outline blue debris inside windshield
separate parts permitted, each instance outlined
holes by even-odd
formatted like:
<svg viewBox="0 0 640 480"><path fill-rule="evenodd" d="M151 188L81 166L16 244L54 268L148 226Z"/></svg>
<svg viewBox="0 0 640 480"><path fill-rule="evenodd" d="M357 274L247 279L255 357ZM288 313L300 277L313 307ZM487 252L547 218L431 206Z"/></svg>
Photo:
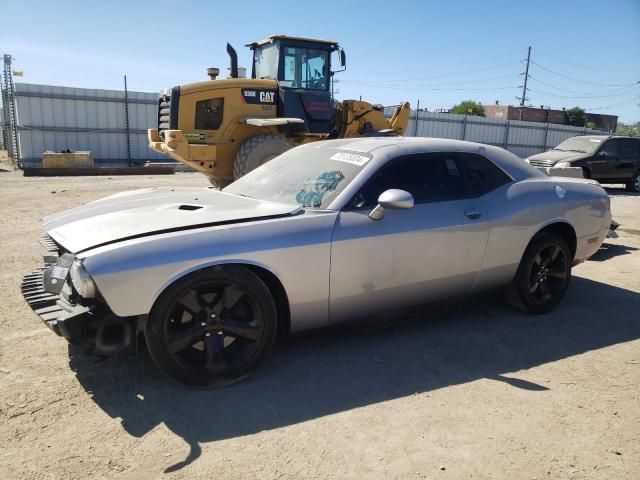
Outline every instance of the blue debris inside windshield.
<svg viewBox="0 0 640 480"><path fill-rule="evenodd" d="M296 198L296 202L305 207L315 208L319 208L322 203L322 199L327 193L335 190L339 184L345 177L341 171L334 170L323 173L313 180L308 180L305 184L304 188L297 193Z"/></svg>

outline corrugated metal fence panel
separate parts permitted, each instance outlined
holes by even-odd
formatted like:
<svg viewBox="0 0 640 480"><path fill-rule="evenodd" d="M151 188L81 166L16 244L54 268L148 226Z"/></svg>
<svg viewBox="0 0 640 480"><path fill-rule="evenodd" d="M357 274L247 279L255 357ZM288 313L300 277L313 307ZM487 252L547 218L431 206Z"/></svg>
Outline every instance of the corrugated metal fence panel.
<svg viewBox="0 0 640 480"><path fill-rule="evenodd" d="M127 166L127 151L124 95L123 91L61 87L17 83L16 88L16 99L22 162L26 166L40 166L42 153L48 150L90 150L97 166ZM156 127L157 117L157 94L143 92L128 92L131 162L142 163L147 160L168 161L173 160L149 150L146 129Z"/></svg>
<svg viewBox="0 0 640 480"><path fill-rule="evenodd" d="M96 166L127 166L126 133L95 133L20 131L22 161L24 167L41 167L41 155L46 150L57 151L69 149L79 151L86 150L91 151ZM132 161L144 161L154 159L165 162L170 160L165 157L149 151L147 134L130 134L131 155Z"/></svg>
<svg viewBox="0 0 640 480"><path fill-rule="evenodd" d="M600 135L606 134L600 131L564 125L498 119L474 116L468 116L453 114L429 112L416 112L412 110L408 127L404 136L415 136L445 138L464 140L500 146L523 158L544 151L557 145L566 139L574 136L587 134Z"/></svg>
<svg viewBox="0 0 640 480"><path fill-rule="evenodd" d="M503 122L497 121L493 118L475 117L468 116L466 121L465 140L501 146L505 141L505 126Z"/></svg>
<svg viewBox="0 0 640 480"><path fill-rule="evenodd" d="M546 124L532 122L510 121L509 124L509 132L507 146L512 145L520 147L523 146L537 146L542 150L544 146L546 126Z"/></svg>

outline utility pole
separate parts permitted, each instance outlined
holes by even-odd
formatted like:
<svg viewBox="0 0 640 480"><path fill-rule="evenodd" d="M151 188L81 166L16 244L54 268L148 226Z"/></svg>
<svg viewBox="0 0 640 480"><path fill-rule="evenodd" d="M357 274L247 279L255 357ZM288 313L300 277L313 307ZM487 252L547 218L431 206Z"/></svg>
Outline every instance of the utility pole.
<svg viewBox="0 0 640 480"><path fill-rule="evenodd" d="M524 83L523 88L522 97L516 97L521 100L520 102L520 106L524 107L525 105L525 100L529 100L526 98L527 88L528 74L530 61L531 47L530 45L528 48L527 60L526 67L524 75Z"/></svg>
<svg viewBox="0 0 640 480"><path fill-rule="evenodd" d="M131 167L131 159L130 136L129 114L128 103L128 97L127 78L124 74L124 92L125 114L126 137L127 147L127 158L128 166Z"/></svg>
<svg viewBox="0 0 640 480"><path fill-rule="evenodd" d="M7 150L10 158L14 164L20 166L20 152L17 125L17 120L15 100L15 90L12 75L12 55L5 54L3 57L4 63L3 74L4 80L2 100L3 100L4 120L4 127L5 147Z"/></svg>

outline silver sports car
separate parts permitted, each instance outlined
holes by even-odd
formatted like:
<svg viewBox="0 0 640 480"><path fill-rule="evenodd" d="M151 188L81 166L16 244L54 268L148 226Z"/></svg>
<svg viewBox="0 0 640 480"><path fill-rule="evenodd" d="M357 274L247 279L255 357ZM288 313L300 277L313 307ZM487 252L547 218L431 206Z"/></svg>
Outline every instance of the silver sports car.
<svg viewBox="0 0 640 480"><path fill-rule="evenodd" d="M453 140L386 137L319 142L297 147L265 164L220 191L210 188L157 188L121 193L45 218L43 244L57 255L45 256L45 266L24 278L22 289L26 299L47 326L73 343L87 343L101 355L136 346L142 335L157 366L172 378L195 385L219 385L242 378L265 358L278 332L296 332L387 312L484 289L505 287L509 302L535 314L545 313L558 304L567 289L572 266L594 254L606 237L611 219L608 194L593 180L548 177L509 152L495 147Z"/></svg>

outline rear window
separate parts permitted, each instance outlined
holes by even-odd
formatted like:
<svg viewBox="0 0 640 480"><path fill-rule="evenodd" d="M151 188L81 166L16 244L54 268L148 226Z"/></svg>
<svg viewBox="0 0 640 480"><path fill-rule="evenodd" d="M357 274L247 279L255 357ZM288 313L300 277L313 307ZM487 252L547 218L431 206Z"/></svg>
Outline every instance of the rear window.
<svg viewBox="0 0 640 480"><path fill-rule="evenodd" d="M465 166L471 187L476 195L483 195L511 181L511 178L491 161L479 155L471 154L461 154L460 157Z"/></svg>
<svg viewBox="0 0 640 480"><path fill-rule="evenodd" d="M640 146L640 142L630 139L622 139L621 142L620 155L625 158L632 158L637 156L640 151L639 144Z"/></svg>

